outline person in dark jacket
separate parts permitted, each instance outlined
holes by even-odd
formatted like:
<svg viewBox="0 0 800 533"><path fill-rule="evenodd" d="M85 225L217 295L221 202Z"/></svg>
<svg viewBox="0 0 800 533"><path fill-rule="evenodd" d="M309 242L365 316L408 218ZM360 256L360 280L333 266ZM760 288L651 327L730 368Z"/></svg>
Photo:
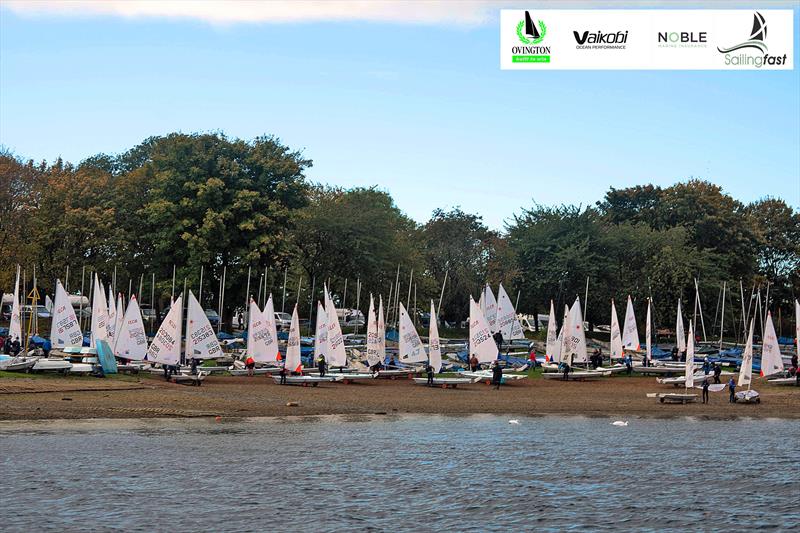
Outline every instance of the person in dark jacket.
<svg viewBox="0 0 800 533"><path fill-rule="evenodd" d="M500 386L502 382L502 375L503 373L502 368L499 363L499 361L495 361L493 365L492 371L493 381L496 390L499 390Z"/></svg>
<svg viewBox="0 0 800 533"><path fill-rule="evenodd" d="M287 372L285 365L282 365L279 372L280 380L280 385L284 385L286 384L286 380Z"/></svg>
<svg viewBox="0 0 800 533"><path fill-rule="evenodd" d="M434 384L434 368L429 364L431 363L427 363L425 367L425 371L427 376L427 385L429 386L433 386Z"/></svg>
<svg viewBox="0 0 800 533"><path fill-rule="evenodd" d="M707 357L705 357L703 362L702 369L704 374L707 375L710 373L711 367Z"/></svg>
<svg viewBox="0 0 800 533"><path fill-rule="evenodd" d="M321 354L318 359L318 365L319 375L320 377L324 377L326 372L326 361L325 356Z"/></svg>
<svg viewBox="0 0 800 533"><path fill-rule="evenodd" d="M20 341L18 337L15 337L12 343L12 353L15 357L18 356L22 349Z"/></svg>
<svg viewBox="0 0 800 533"><path fill-rule="evenodd" d="M631 375L632 371L632 358L630 354L631 353L626 353L624 358L624 362L626 367L626 371L627 375Z"/></svg>
<svg viewBox="0 0 800 533"><path fill-rule="evenodd" d="M719 384L721 383L720 379L721 373L721 365L717 363L714 367L714 382L715 384Z"/></svg>
<svg viewBox="0 0 800 533"><path fill-rule="evenodd" d="M571 370L570 366L567 362L563 362L565 363L562 363L563 380L568 380L568 375Z"/></svg>
<svg viewBox="0 0 800 533"><path fill-rule="evenodd" d="M193 376L197 374L198 360L197 358L191 358L190 372Z"/></svg>
<svg viewBox="0 0 800 533"><path fill-rule="evenodd" d="M672 360L677 362L679 359L679 354L677 346L674 346L671 353L672 359Z"/></svg>
<svg viewBox="0 0 800 533"><path fill-rule="evenodd" d="M12 340L10 336L9 336L5 338L3 345L3 353L7 355L11 353L12 345Z"/></svg>
<svg viewBox="0 0 800 533"><path fill-rule="evenodd" d="M736 403L735 390L736 392L736 383L733 377L731 377L728 383L729 391L730 394L729 399L729 403Z"/></svg>
<svg viewBox="0 0 800 533"><path fill-rule="evenodd" d="M504 340L503 337L502 332L498 330L493 336L493 338L496 344L499 351L501 351Z"/></svg>
<svg viewBox="0 0 800 533"><path fill-rule="evenodd" d="M709 403L709 381L710 380L706 379L703 381L702 390L702 403L706 404Z"/></svg>

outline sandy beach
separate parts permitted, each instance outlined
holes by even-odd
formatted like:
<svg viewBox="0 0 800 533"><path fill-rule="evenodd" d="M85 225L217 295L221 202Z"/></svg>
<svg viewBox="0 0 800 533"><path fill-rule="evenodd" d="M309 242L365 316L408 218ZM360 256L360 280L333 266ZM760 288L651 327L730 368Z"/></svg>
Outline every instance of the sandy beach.
<svg viewBox="0 0 800 533"><path fill-rule="evenodd" d="M710 404L669 405L645 396L651 392L676 392L684 390L658 384L653 377L613 377L591 382L566 382L545 380L538 377L503 386L499 391L485 384L475 384L452 390L419 386L406 379L382 380L350 384L325 384L315 387L279 386L265 376L252 377L211 376L199 387L171 384L155 376L142 375L134 377L119 377L102 380L70 377L56 378L0 378L0 420L183 417L236 417L296 415L412 413L451 414L499 413L525 415L571 415L664 418L682 416L693 416L714 419L731 419L739 417L800 419L800 388L767 385L762 379L756 379L753 388L761 392L762 402L757 405L729 404L727 391L711 394ZM298 406L287 406L288 402L296 402Z"/></svg>

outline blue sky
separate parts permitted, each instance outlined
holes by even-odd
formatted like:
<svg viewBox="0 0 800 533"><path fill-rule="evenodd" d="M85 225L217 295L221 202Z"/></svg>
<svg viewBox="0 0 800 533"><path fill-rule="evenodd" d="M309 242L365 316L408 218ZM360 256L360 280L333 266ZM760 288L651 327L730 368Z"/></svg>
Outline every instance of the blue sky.
<svg viewBox="0 0 800 533"><path fill-rule="evenodd" d="M47 12L27 13L0 7L0 142L21 156L50 161L60 156L75 162L93 154L122 152L149 136L173 132L218 131L245 139L272 133L315 161L308 175L311 180L350 187L376 185L390 192L401 209L418 221L427 220L434 208L458 206L481 215L490 227L501 228L504 220L531 204L594 203L609 189L653 182L664 186L691 177L709 179L743 202L774 195L800 209L800 85L797 67L792 71L719 72L658 71L516 72L499 70L497 10L492 8L485 19L450 24L440 21L355 20L224 23L167 17L71 16ZM798 13L795 9L795 51L798 46Z"/></svg>

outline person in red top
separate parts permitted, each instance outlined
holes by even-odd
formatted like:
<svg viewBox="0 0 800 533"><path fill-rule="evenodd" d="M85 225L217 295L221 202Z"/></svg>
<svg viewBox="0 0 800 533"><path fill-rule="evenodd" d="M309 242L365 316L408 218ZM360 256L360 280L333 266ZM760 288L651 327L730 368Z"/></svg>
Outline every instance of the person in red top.
<svg viewBox="0 0 800 533"><path fill-rule="evenodd" d="M255 360L251 357L253 356L248 356L246 360L245 361L245 366L248 372L248 376L254 376Z"/></svg>

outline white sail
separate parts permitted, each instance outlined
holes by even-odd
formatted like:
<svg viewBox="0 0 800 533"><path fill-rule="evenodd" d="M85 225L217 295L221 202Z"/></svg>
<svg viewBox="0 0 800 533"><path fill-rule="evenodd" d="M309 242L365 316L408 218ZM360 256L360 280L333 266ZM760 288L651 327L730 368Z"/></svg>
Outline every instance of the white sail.
<svg viewBox="0 0 800 533"><path fill-rule="evenodd" d="M562 359L564 332L569 329L568 324L570 310L569 306L565 304L564 309L564 313L562 319L562 325L557 338L557 350L555 360L558 364L565 361Z"/></svg>
<svg viewBox="0 0 800 533"><path fill-rule="evenodd" d="M782 357L779 347L777 336L774 327L770 311L768 313L764 328L764 336L762 344L761 371L761 376L769 376L776 373L783 372L784 368Z"/></svg>
<svg viewBox="0 0 800 533"><path fill-rule="evenodd" d="M186 348L186 359L206 359L220 357L222 352L219 342L206 314L197 300L191 291L189 291L187 317Z"/></svg>
<svg viewBox="0 0 800 533"><path fill-rule="evenodd" d="M648 302L646 317L646 327L645 331L646 339L646 346L645 361L652 361L652 342L651 319L651 302L648 297Z"/></svg>
<svg viewBox="0 0 800 533"><path fill-rule="evenodd" d="M423 362L427 360L427 356L420 338L416 329L402 302L398 303L400 308L399 323L399 357L400 361L406 363L419 362Z"/></svg>
<svg viewBox="0 0 800 533"><path fill-rule="evenodd" d="M181 295L171 305L169 311L164 319L146 353L146 360L164 365L177 365L180 360L181 348L182 314L182 308L183 304Z"/></svg>
<svg viewBox="0 0 800 533"><path fill-rule="evenodd" d="M10 319L9 334L12 340L16 339L23 343L21 319L20 301L19 296L20 272L20 267L17 265L17 270L15 286L13 298L11 315Z"/></svg>
<svg viewBox="0 0 800 533"><path fill-rule="evenodd" d="M248 316L247 352L255 361L264 363L277 361L277 340L272 330L270 323L267 318L266 313L261 311L255 301L251 297Z"/></svg>
<svg viewBox="0 0 800 533"><path fill-rule="evenodd" d="M298 313L296 304L293 311L286 349L285 367L287 371L298 372L302 371L301 351L300 338L300 333Z"/></svg>
<svg viewBox="0 0 800 533"><path fill-rule="evenodd" d="M614 301L612 299L611 310L610 348L610 357L612 361L615 359L621 359L623 356L623 344L616 310Z"/></svg>
<svg viewBox="0 0 800 533"><path fill-rule="evenodd" d="M475 355L480 363L494 362L498 356L498 349L493 337L487 320L481 311L479 306L470 295L470 315L469 338L469 350L470 356Z"/></svg>
<svg viewBox="0 0 800 533"><path fill-rule="evenodd" d="M53 302L50 297L50 296L46 294L45 296L45 300L44 304L47 311L52 313L53 306Z"/></svg>
<svg viewBox="0 0 800 533"><path fill-rule="evenodd" d="M114 330L115 332L114 339L114 343L116 343L117 335L121 330L124 318L124 304L121 292L117 295L116 314L116 321Z"/></svg>
<svg viewBox="0 0 800 533"><path fill-rule="evenodd" d="M489 325L491 332L494 333L498 331L497 318L498 308L496 299L489 284L487 283L484 290L484 311L483 313Z"/></svg>
<svg viewBox="0 0 800 533"><path fill-rule="evenodd" d="M634 310L631 298L629 294L628 298L622 339L622 343L625 350L639 351L641 347L639 341L638 330Z"/></svg>
<svg viewBox="0 0 800 533"><path fill-rule="evenodd" d="M116 330L117 320L117 312L112 290L111 285L109 285L108 292L108 297L107 304L108 308L107 313L107 335L110 345L114 346L114 338Z"/></svg>
<svg viewBox="0 0 800 533"><path fill-rule="evenodd" d="M368 365L371 367L382 361L379 352L380 344L378 334L378 322L375 311L373 298L370 294L370 301L367 318L367 357Z"/></svg>
<svg viewBox="0 0 800 533"><path fill-rule="evenodd" d="M130 360L143 360L147 354L148 346L142 318L138 302L134 294L131 298L115 338L114 354L118 357Z"/></svg>
<svg viewBox="0 0 800 533"><path fill-rule="evenodd" d="M753 342L754 326L755 321L752 318L747 341L743 354L738 381L738 386L742 387L746 385L750 387L752 380Z"/></svg>
<svg viewBox="0 0 800 533"><path fill-rule="evenodd" d="M522 327L518 319L514 308L507 293L501 283L498 290L497 317L497 326L501 332L505 340L521 339L525 338L522 329Z"/></svg>
<svg viewBox="0 0 800 533"><path fill-rule="evenodd" d="M681 301L679 298L677 307L676 330L676 345L680 353L685 353L686 350L685 333L681 307Z"/></svg>
<svg viewBox="0 0 800 533"><path fill-rule="evenodd" d="M442 367L441 348L438 327L437 317L433 301L431 299L431 304L429 328L429 351L428 356L430 365L433 369L435 373L439 373Z"/></svg>
<svg viewBox="0 0 800 533"><path fill-rule="evenodd" d="M386 354L386 336L384 312L382 299L382 295L379 299L379 305L377 317L377 331L379 343L378 350L378 355L382 364L385 360Z"/></svg>
<svg viewBox="0 0 800 533"><path fill-rule="evenodd" d="M482 289L479 299L478 303L481 313L485 315L486 311L485 302L485 293Z"/></svg>
<svg viewBox="0 0 800 533"><path fill-rule="evenodd" d="M583 324L582 312L579 298L576 298L575 302L571 308L569 316L563 334L561 359L571 364L588 362L587 355L585 335Z"/></svg>
<svg viewBox="0 0 800 533"><path fill-rule="evenodd" d="M314 356L314 360L318 361L321 356L325 357L326 361L328 360L328 354L327 341L328 333L327 314L322 303L318 302L315 332Z"/></svg>
<svg viewBox="0 0 800 533"><path fill-rule="evenodd" d="M52 317L51 332L50 338L53 348L72 347L81 347L83 343L83 336L76 316L67 294L59 279L57 280L55 293L54 310Z"/></svg>
<svg viewBox="0 0 800 533"><path fill-rule="evenodd" d="M688 336L686 342L685 380L685 388L690 389L694 387L694 353L695 351L693 325L691 320L690 320Z"/></svg>
<svg viewBox="0 0 800 533"><path fill-rule="evenodd" d="M560 352L560 345L558 339L558 328L555 316L554 305L553 301L551 300L550 312L548 322L545 353L547 361L558 361Z"/></svg>
<svg viewBox="0 0 800 533"><path fill-rule="evenodd" d="M95 273L94 282L92 310L91 323L91 346L96 347L100 341L108 341L108 307L104 290L96 274Z"/></svg>
<svg viewBox="0 0 800 533"><path fill-rule="evenodd" d="M347 365L347 359L342 332L335 306L326 288L325 289L325 307L327 315L328 337L327 336L328 350L328 362L331 367L343 367Z"/></svg>
<svg viewBox="0 0 800 533"><path fill-rule="evenodd" d="M277 332L277 327L275 315L273 298L270 293L262 313L262 317L265 323L265 328L268 334L265 339L267 350L264 362L272 362L280 360Z"/></svg>

